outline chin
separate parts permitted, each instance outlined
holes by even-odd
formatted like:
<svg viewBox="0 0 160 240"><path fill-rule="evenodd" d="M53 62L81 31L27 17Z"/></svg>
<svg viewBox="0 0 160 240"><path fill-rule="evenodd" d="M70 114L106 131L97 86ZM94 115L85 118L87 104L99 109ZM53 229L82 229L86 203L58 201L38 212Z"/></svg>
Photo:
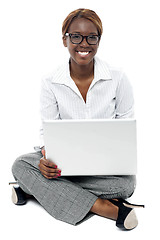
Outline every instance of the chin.
<svg viewBox="0 0 160 240"><path fill-rule="evenodd" d="M91 55L89 58L89 56L85 58L86 57L74 57L74 59L71 55L71 61L73 61L78 65L84 66L87 65L93 61L94 57L95 56L91 57Z"/></svg>

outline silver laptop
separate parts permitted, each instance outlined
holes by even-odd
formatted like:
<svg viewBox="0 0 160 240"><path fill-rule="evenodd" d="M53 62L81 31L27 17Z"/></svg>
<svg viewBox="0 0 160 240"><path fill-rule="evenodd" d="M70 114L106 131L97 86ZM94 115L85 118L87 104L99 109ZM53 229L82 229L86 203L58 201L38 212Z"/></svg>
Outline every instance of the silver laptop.
<svg viewBox="0 0 160 240"><path fill-rule="evenodd" d="M60 120L46 121L43 123L44 135L44 140L46 152L46 157L54 162L62 171L61 176L86 175L135 175L137 171L136 137L136 120L130 119L119 120L119 119L106 119L104 120Z"/></svg>

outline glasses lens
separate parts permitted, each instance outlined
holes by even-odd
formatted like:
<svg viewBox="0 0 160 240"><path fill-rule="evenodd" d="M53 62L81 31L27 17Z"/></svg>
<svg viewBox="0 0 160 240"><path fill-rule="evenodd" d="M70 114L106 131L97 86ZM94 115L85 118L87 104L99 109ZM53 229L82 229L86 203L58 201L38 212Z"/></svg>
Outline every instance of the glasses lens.
<svg viewBox="0 0 160 240"><path fill-rule="evenodd" d="M88 43L92 45L93 43L93 45L97 44L97 43L99 39L99 37L95 35L91 35L87 37L87 39Z"/></svg>
<svg viewBox="0 0 160 240"><path fill-rule="evenodd" d="M78 44L79 43L82 41L82 36L78 34L73 34L72 33L71 38L72 43Z"/></svg>

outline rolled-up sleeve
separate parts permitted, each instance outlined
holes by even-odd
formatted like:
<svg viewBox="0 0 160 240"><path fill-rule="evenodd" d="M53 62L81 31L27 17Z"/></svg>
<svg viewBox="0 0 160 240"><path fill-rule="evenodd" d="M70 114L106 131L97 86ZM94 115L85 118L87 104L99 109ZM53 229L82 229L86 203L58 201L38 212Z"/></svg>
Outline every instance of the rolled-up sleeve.
<svg viewBox="0 0 160 240"><path fill-rule="evenodd" d="M118 83L116 95L116 106L115 113L116 111L115 118L119 119L122 118L133 118L134 116L134 103L133 90L131 85L125 73L122 73L120 79L119 83Z"/></svg>

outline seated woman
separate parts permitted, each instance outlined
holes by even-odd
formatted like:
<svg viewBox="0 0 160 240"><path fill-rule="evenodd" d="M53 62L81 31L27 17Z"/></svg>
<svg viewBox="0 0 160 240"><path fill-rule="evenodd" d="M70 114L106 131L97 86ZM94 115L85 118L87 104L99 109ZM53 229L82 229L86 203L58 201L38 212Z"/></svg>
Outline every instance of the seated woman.
<svg viewBox="0 0 160 240"><path fill-rule="evenodd" d="M56 70L53 75L47 78L42 82L41 99L41 116L42 120L67 119L88 119L129 118L133 117L133 95L131 86L125 74L119 70L110 66L103 61L95 57L99 46L102 33L102 24L100 19L94 11L86 9L79 9L70 13L63 22L62 30L64 47L67 47L70 54L70 59ZM45 146L43 146L42 151L32 153L21 156L14 163L12 169L13 174L18 183L19 187L13 189L13 193L12 197L15 204L24 204L26 201L26 194L34 196L41 205L56 219L75 225L96 214L116 221L116 225L122 229L132 229L136 227L138 223L134 210L136 206L131 204L124 200L132 195L135 189L136 181L135 176L82 176L62 177L60 169L52 162L46 159L45 154ZM41 131L42 136L44 131Z"/></svg>

